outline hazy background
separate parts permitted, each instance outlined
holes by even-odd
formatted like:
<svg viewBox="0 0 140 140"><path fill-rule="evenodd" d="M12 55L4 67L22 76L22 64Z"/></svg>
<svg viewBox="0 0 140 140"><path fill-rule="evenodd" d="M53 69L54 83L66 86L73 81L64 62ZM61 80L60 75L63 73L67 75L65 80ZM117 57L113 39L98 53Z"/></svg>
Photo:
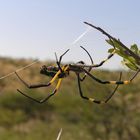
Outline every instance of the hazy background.
<svg viewBox="0 0 140 140"><path fill-rule="evenodd" d="M55 51L59 55L69 48L71 48L71 50L65 57L63 61L73 61L75 62L81 60L90 63L88 58L83 51L78 47L82 45L90 52L94 59L95 63L97 63L107 56L108 47L104 40L105 38L104 36L94 29L89 31L79 42L72 46L71 43L80 35L87 30L87 26L83 24L83 21L86 21L101 27L110 33L117 38L120 38L122 42L129 46L131 44L135 43L140 45L140 20L139 16L140 10L140 0L116 0L85 0L72 0L68 1L64 0L19 0L4 0L6 1L0 0L0 56L5 56L16 57L37 58L43 60L50 59L55 61L54 53ZM106 64L104 68L116 69L121 68L120 62L120 58L114 58L111 62Z"/></svg>

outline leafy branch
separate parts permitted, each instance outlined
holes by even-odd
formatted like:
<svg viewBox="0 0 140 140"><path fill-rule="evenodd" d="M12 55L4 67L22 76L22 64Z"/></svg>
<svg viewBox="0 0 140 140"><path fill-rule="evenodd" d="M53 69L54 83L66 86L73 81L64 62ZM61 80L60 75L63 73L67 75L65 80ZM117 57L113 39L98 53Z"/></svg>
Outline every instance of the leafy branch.
<svg viewBox="0 0 140 140"><path fill-rule="evenodd" d="M108 50L109 53L113 53L111 52L116 51L114 52L123 58L122 63L122 64L126 66L130 69L136 71L139 69L140 69L140 64L138 63L139 61L137 62L135 58L131 55L127 53L125 49L120 46L117 42L113 40L113 42L112 44L112 40L106 40L108 44L112 45L110 46L115 46L115 48L112 48ZM136 54L136 55L140 56L140 51L137 46L138 45L134 44L132 46L131 44L130 50Z"/></svg>
<svg viewBox="0 0 140 140"><path fill-rule="evenodd" d="M137 45L135 44L131 45L130 49L125 45L118 39L117 39L109 34L101 28L99 27L97 27L87 22L83 22L86 24L94 28L102 33L108 37L109 38L105 41L112 46L114 47L108 50L109 54L110 53L116 52L115 53L123 58L122 63L128 67L130 69L136 71L140 71L140 50L139 50Z"/></svg>

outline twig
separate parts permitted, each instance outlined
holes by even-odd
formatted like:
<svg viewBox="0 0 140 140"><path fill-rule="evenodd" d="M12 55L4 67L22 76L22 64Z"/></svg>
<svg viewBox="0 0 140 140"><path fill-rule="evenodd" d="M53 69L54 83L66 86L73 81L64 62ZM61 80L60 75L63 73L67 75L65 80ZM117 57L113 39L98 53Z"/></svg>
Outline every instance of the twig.
<svg viewBox="0 0 140 140"><path fill-rule="evenodd" d="M60 140L60 139L62 132L62 127L59 132L56 140Z"/></svg>

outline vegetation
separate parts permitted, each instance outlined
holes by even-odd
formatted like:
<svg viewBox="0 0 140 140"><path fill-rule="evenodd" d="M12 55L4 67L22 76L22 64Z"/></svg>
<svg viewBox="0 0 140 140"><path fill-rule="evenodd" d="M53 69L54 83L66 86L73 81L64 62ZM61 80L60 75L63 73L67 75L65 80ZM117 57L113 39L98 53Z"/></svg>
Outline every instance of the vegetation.
<svg viewBox="0 0 140 140"><path fill-rule="evenodd" d="M54 97L53 97L47 102L43 104L38 104L26 98L17 92L16 89L18 88L37 98L43 98L51 92L55 85L49 88L46 88L30 90L26 89L22 83L17 79L15 75L2 80L0 80L0 139L5 140L55 140L60 129L63 128L61 140L129 140L140 140L140 95L139 97L140 88L139 83L140 79L138 75L132 84L128 85L121 85L111 100L106 104L99 105L83 100L79 95L77 83L75 75L71 73L68 78L64 79L60 89ZM112 91L114 86L110 85L101 85L92 80L88 78L83 82L83 90L86 95L94 97L98 99L104 99ZM39 67L44 64L49 64L46 62L42 62L36 64L33 66L18 73L24 78L24 79L30 83L44 82L49 80L48 78L40 75L39 72ZM21 59L19 60L7 58L0 58L0 69L1 67L0 77L11 72L22 66L31 63L32 60L27 60ZM96 70L92 73L102 79L110 80L114 80L119 79L119 71L102 71ZM132 73L124 72L122 79L128 79Z"/></svg>
<svg viewBox="0 0 140 140"><path fill-rule="evenodd" d="M137 60L131 55L127 52L126 51L119 43L118 45L119 39L117 43L115 40L106 40L109 44L113 46L114 48L109 49L108 52L111 53L114 51L115 51L115 53L123 58L122 63L122 64L126 66L130 69L134 71L136 71L140 69L140 59L139 61ZM140 50L139 50L137 45L135 44L131 45L131 46L129 50L133 52L133 53L139 57L140 55Z"/></svg>

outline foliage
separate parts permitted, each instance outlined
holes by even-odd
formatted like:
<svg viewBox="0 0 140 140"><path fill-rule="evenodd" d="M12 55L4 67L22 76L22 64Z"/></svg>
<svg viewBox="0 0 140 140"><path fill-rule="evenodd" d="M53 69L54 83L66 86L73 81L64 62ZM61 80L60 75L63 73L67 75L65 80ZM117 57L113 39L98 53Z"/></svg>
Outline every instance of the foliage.
<svg viewBox="0 0 140 140"><path fill-rule="evenodd" d="M114 47L110 49L109 48L108 52L111 53L114 51L116 51L114 52L123 58L122 63L124 65L125 65L130 69L136 71L140 68L140 65L133 56L128 53L118 42L119 42L119 40L117 41L110 39L105 41L107 41L107 43L108 43L112 46ZM131 45L130 50L136 54L136 55L140 56L140 50L139 50L137 45L136 44L132 44L134 45Z"/></svg>

